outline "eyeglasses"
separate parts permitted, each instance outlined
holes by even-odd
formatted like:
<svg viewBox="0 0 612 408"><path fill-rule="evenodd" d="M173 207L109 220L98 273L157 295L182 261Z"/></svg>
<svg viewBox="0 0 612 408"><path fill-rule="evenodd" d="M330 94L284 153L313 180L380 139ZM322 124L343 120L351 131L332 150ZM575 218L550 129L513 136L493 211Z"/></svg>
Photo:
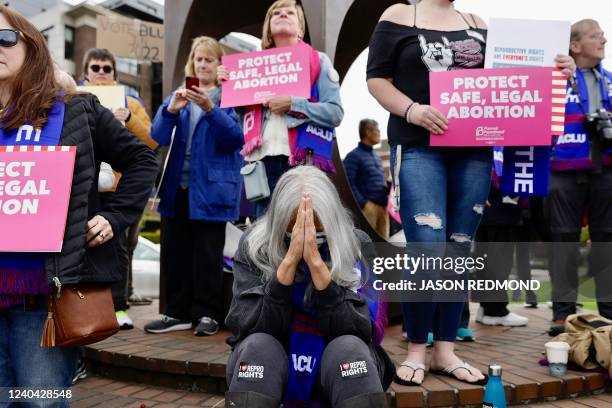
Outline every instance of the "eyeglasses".
<svg viewBox="0 0 612 408"><path fill-rule="evenodd" d="M113 67L110 65L105 65L101 66L96 64L92 65L89 66L89 67L94 73L98 73L102 68L102 71L106 74L108 74L112 72L113 71Z"/></svg>
<svg viewBox="0 0 612 408"><path fill-rule="evenodd" d="M18 42L19 37L21 33L20 31L11 29L0 29L0 46L6 48L15 46Z"/></svg>

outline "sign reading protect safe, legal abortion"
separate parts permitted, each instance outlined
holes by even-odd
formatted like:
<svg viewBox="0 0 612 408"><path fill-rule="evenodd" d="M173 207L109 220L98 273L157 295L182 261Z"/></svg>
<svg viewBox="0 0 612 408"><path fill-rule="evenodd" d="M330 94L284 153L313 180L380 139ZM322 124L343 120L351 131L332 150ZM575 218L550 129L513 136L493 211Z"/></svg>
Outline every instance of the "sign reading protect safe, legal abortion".
<svg viewBox="0 0 612 408"><path fill-rule="evenodd" d="M310 98L310 76L309 53L307 48L300 45L270 49L261 51L223 56L222 63L228 68L229 80L223 82L221 107L233 107L260 104L265 102L275 96L290 96Z"/></svg>
<svg viewBox="0 0 612 408"><path fill-rule="evenodd" d="M76 147L62 146L0 146L0 232L0 252L60 252L62 247L74 166Z"/></svg>
<svg viewBox="0 0 612 408"><path fill-rule="evenodd" d="M527 146L550 145L551 137L553 70L544 66L534 68L508 68L459 70L430 73L430 89L431 105L448 118L448 130L442 135L432 135L429 142L433 146Z"/></svg>

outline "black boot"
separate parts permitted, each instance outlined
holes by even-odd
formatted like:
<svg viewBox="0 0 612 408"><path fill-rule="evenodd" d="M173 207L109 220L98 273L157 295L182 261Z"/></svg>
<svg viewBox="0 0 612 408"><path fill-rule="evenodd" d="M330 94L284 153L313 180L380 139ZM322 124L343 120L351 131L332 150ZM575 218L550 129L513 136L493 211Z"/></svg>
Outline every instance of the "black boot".
<svg viewBox="0 0 612 408"><path fill-rule="evenodd" d="M339 405L335 408L387 408L387 404L386 393L382 392L376 393L365 394L350 398L339 403Z"/></svg>
<svg viewBox="0 0 612 408"><path fill-rule="evenodd" d="M225 408L279 408L280 402L263 394L250 391L248 392L226 392L225 397Z"/></svg>

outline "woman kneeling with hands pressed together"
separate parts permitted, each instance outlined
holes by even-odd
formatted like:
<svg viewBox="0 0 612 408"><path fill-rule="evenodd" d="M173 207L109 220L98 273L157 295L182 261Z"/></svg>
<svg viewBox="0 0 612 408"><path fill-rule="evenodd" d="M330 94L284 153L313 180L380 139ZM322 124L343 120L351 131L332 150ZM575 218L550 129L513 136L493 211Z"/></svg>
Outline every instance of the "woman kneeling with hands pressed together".
<svg viewBox="0 0 612 408"><path fill-rule="evenodd" d="M226 395L226 407L278 407L281 402L287 407L299 406L308 400L336 407L386 407L385 391L394 373L393 364L380 346L385 320L382 304L365 300L363 282L374 255L371 242L365 233L355 229L349 214L342 206L337 191L323 172L312 166L299 166L285 173L280 179L274 191L268 212L242 238L235 258L233 299L226 323L233 331L237 340L229 360L226 373L229 391Z"/></svg>

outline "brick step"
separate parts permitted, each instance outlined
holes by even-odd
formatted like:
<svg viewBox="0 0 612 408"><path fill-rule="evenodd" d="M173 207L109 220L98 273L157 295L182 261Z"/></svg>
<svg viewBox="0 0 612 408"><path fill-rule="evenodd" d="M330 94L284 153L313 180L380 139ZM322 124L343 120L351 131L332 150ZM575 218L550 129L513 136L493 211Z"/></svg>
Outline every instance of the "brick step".
<svg viewBox="0 0 612 408"><path fill-rule="evenodd" d="M135 322L135 329L120 332L111 338L85 348L86 361L92 372L109 378L171 388L177 390L201 392L223 395L226 389L225 368L230 351L224 340L230 333L224 330L211 337L195 337L191 331L173 332L160 335L147 334L141 329L146 322L156 317L156 304L146 307L131 308L129 312ZM485 372L489 364L500 363L504 369L503 376L508 404L529 404L571 399L603 392L605 380L600 372L571 371L562 379L550 376L547 368L538 365L544 343L550 339L545 333L549 323L549 311L542 308L528 311L516 310L530 318L529 326L512 328L483 326L475 323L471 325L477 336L477 341L472 343L456 343L457 354L474 366ZM463 383L454 379L428 374L421 387L407 387L394 384L388 390L389 406L398 408L413 407L482 406L483 387ZM402 340L400 324L387 328L383 346L397 365L405 359L407 343Z"/></svg>

